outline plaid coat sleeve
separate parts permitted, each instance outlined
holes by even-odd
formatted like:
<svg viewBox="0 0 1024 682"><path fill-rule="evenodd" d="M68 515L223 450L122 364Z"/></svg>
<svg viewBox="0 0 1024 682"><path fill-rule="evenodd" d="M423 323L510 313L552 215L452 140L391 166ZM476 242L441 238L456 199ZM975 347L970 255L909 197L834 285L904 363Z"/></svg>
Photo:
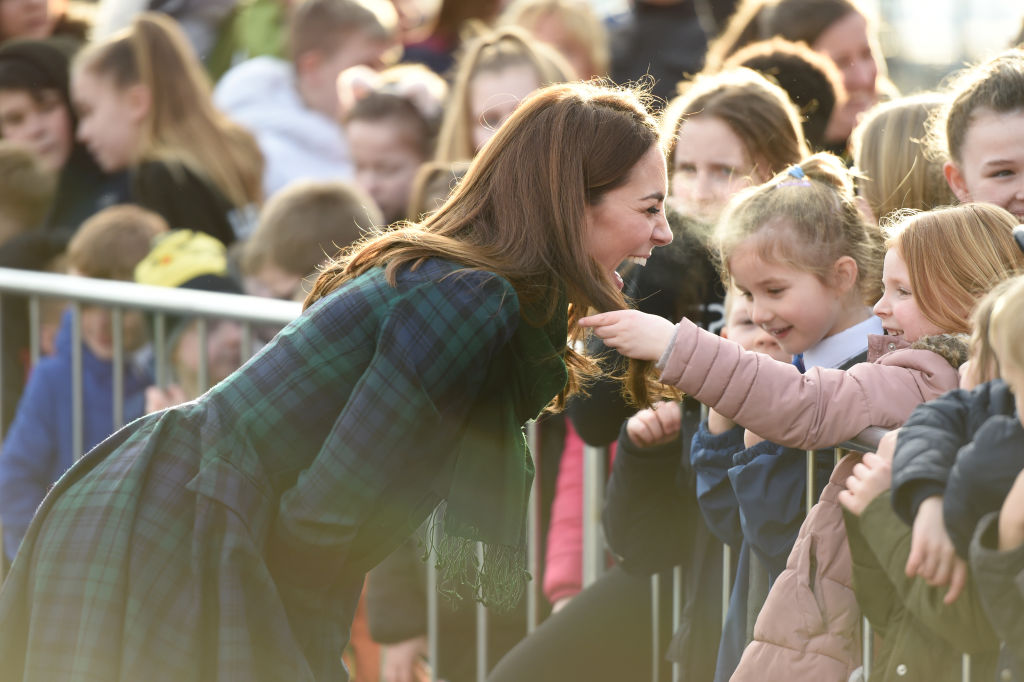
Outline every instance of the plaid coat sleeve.
<svg viewBox="0 0 1024 682"><path fill-rule="evenodd" d="M412 517L430 479L409 482L407 471L419 470L432 453L450 448L465 415L483 381L490 359L513 334L519 319L516 293L504 279L472 272L456 288L446 283L426 282L402 290L378 325L372 358L359 377L314 460L282 496L266 552L275 581L295 608L292 619L295 629L305 608L316 609L325 590L343 573L364 573L390 552L421 519ZM405 519L397 535L389 538L396 515ZM441 460L433 456L427 470L441 467Z"/></svg>

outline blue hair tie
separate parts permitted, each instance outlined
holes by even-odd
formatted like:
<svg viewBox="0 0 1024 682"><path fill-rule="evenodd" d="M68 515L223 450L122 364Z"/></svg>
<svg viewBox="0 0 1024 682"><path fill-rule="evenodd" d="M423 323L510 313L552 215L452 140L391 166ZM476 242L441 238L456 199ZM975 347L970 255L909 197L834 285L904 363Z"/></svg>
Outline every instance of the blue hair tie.
<svg viewBox="0 0 1024 682"><path fill-rule="evenodd" d="M803 169L798 165L793 165L788 168L786 173L789 177L779 182L776 187L796 186L811 187L811 181L807 178Z"/></svg>

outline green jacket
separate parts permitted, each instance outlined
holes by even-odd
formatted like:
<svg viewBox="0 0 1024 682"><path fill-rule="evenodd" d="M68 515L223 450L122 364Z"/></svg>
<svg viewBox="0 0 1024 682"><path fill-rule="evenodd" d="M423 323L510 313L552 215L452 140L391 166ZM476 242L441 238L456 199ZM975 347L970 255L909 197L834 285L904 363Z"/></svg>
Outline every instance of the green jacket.
<svg viewBox="0 0 1024 682"><path fill-rule="evenodd" d="M259 56L270 56L285 58L287 49L287 20L284 4L281 0L246 0L239 3L233 12L222 23L217 42L204 62L213 82L218 81L234 64Z"/></svg>
<svg viewBox="0 0 1024 682"><path fill-rule="evenodd" d="M875 649L870 675L871 680L918 680L922 682L961 681L964 653L971 655L971 680L993 680L999 643L983 611L973 580L970 576L963 592L952 605L943 604L946 588L929 586L921 577L908 578L904 571L910 553L911 529L896 516L891 504L891 493L887 491L872 501L859 518L846 513L845 520L853 564L853 580L857 601L873 630Z"/></svg>

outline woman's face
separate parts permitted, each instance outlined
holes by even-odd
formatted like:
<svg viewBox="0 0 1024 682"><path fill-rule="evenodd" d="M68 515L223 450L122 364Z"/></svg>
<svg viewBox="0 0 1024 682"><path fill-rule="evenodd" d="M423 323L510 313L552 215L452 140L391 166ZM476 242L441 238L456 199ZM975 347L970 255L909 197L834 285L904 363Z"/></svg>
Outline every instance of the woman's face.
<svg viewBox="0 0 1024 682"><path fill-rule="evenodd" d="M654 247L666 245L672 241L672 235L664 214L664 201L666 193L666 172L664 156L659 146L653 145L631 169L625 183L605 194L598 203L586 206L587 246L591 255L621 289L622 279L615 270L623 261L630 260L642 266L650 256Z"/></svg>
<svg viewBox="0 0 1024 682"><path fill-rule="evenodd" d="M844 87L848 98L845 104L835 107L825 135L830 140L846 140L856 123L859 115L878 102L877 81L879 70L879 56L868 31L869 27L866 18L858 12L852 10L822 32L812 46L814 50L827 56L836 64L842 74Z"/></svg>
<svg viewBox="0 0 1024 682"><path fill-rule="evenodd" d="M142 134L142 124L149 110L149 100L144 86L136 85L123 89L118 89L109 78L99 75L88 69L78 69L73 74L71 84L72 98L79 117L77 137L88 149L103 170L111 172L123 169L134 163L138 157Z"/></svg>
<svg viewBox="0 0 1024 682"><path fill-rule="evenodd" d="M469 106L472 126L471 133L474 150L479 151L518 106L520 102L540 86L539 77L531 65L524 63L512 65L499 70L484 70L473 76L469 82Z"/></svg>
<svg viewBox="0 0 1024 682"><path fill-rule="evenodd" d="M52 33L56 20L56 13L51 13L50 0L0 0L0 39L21 38L41 39L49 37Z"/></svg>
<svg viewBox="0 0 1024 682"><path fill-rule="evenodd" d="M960 162L947 162L945 168L946 177L953 192L961 202L982 201L997 205L1014 214L1018 220L1024 221L1024 111L1000 113L985 109L974 111L961 145Z"/></svg>
<svg viewBox="0 0 1024 682"><path fill-rule="evenodd" d="M73 141L71 115L63 98L57 89L47 88L34 93L26 90L0 90L0 134L4 139L25 147L35 155L46 170L59 171L65 164L71 152Z"/></svg>
<svg viewBox="0 0 1024 682"><path fill-rule="evenodd" d="M406 217L409 198L417 171L424 160L409 139L414 133L403 130L399 119L390 118L381 120L353 120L345 127L356 171L355 175L356 183L369 194L380 209L388 224Z"/></svg>
<svg viewBox="0 0 1024 682"><path fill-rule="evenodd" d="M741 189L768 179L761 177L751 177L754 169L743 143L728 124L714 116L699 116L686 120L680 127L674 154L671 193L673 203L685 214L692 215L711 223L715 222L730 197Z"/></svg>

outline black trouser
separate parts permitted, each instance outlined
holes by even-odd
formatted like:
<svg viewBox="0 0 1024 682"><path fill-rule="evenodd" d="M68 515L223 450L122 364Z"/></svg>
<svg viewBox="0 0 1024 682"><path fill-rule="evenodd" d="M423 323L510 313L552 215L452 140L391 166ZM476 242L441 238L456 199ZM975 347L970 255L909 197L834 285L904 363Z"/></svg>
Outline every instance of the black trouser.
<svg viewBox="0 0 1024 682"><path fill-rule="evenodd" d="M620 682L647 682L651 680L653 663L651 577L644 575L632 575L615 566L570 601L562 610L550 617L502 658L488 677L488 682L569 682L577 680ZM671 663L664 660L663 653L672 634L671 572L662 575L660 588L658 662L660 681L671 680Z"/></svg>

